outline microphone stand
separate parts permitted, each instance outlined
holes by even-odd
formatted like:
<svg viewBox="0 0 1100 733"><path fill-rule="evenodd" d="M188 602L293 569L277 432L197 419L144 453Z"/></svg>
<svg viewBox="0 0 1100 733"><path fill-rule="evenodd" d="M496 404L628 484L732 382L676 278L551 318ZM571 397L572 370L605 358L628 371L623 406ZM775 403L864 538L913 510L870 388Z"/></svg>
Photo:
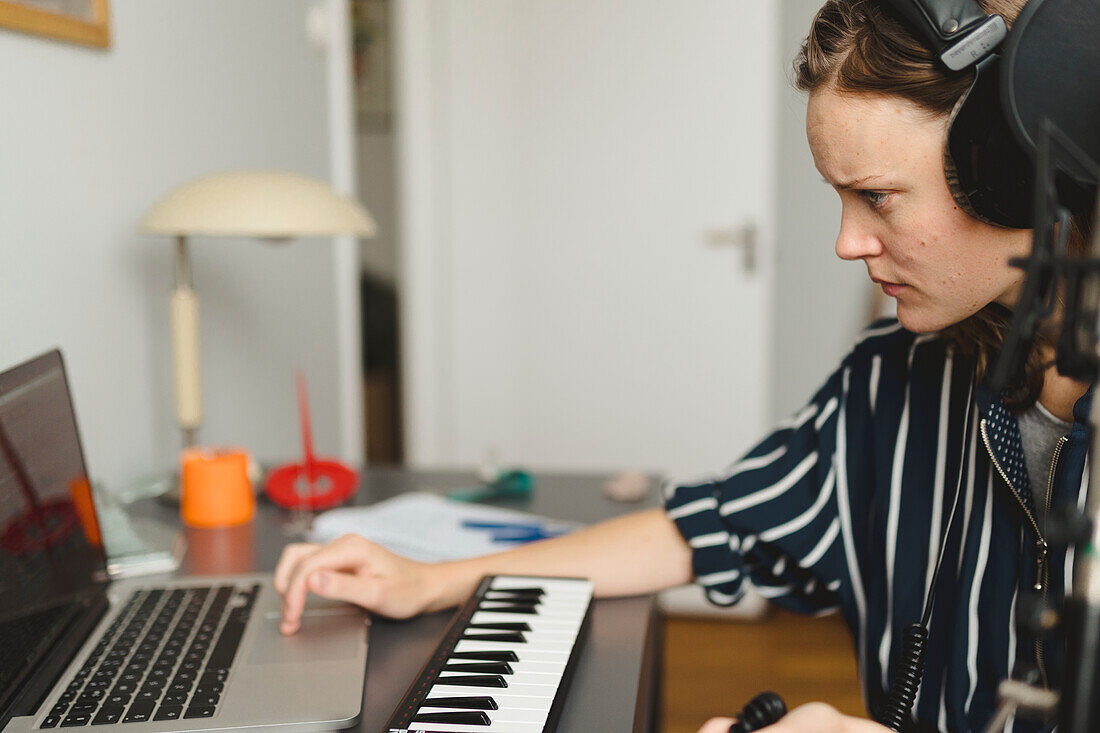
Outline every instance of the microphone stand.
<svg viewBox="0 0 1100 733"><path fill-rule="evenodd" d="M1063 153L1098 171L1100 167L1047 120L1042 121L1037 141L1034 246L1030 257L1010 262L1027 270L1027 278L990 383L999 392L1013 375L1018 375L1042 320L1053 314L1059 281L1064 281L1064 306L1057 355L1058 372L1079 379L1095 382L1100 361L1100 222L1095 226L1090 251L1082 257L1070 257L1065 248L1071 219L1069 211L1060 203L1052 145L1057 142ZM1004 680L998 688L998 710L985 733L1001 731L1008 719L1019 711L1047 720L1057 711L1059 733L1093 733L1100 730L1100 409L1090 410L1089 482L1083 512L1070 515L1064 534L1075 550L1073 594L1067 597L1057 617L1068 647L1060 694L1017 680ZM1043 629L1054 625L1044 621Z"/></svg>

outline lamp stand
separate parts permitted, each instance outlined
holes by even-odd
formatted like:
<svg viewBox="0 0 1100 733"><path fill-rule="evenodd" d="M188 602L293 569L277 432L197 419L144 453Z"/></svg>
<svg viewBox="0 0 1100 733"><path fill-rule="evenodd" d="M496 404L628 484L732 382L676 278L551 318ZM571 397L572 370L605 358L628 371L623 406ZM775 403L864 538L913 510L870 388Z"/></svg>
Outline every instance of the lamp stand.
<svg viewBox="0 0 1100 733"><path fill-rule="evenodd" d="M171 331L177 417L182 433L184 448L195 444L196 433L202 419L198 296L193 286L187 237L181 234L177 239L176 276L175 287L170 297Z"/></svg>

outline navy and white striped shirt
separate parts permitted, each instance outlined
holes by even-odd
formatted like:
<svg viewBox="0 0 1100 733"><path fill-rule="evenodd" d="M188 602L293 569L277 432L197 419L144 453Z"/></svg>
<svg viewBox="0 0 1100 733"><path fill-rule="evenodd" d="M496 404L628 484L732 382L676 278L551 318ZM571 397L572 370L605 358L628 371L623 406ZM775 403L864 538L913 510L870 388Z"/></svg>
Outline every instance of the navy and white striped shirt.
<svg viewBox="0 0 1100 733"><path fill-rule="evenodd" d="M914 711L914 731L981 731L993 715L997 682L1028 667L1040 670L1051 686L1059 685L1063 651L1060 639L1038 640L1016 624L1016 599L1039 585L1050 600L1060 599L1070 586L1073 552L1047 545L1033 505L1083 501L1087 437L1086 418L1092 391L1075 406L1075 424L1056 452L1050 487L1030 487L1016 420L987 388L972 385L973 366L937 334L912 334L892 320L873 325L806 407L782 424L718 479L666 488L666 509L693 550L693 572L713 603L732 604L742 596L745 580L782 607L805 613L842 612L854 636L868 710L878 715L890 689L905 627L920 621L945 535L947 539L931 615L926 666ZM1015 733L1045 729L1041 723L1020 718L1010 725ZM958 507L950 534L946 525L958 495Z"/></svg>

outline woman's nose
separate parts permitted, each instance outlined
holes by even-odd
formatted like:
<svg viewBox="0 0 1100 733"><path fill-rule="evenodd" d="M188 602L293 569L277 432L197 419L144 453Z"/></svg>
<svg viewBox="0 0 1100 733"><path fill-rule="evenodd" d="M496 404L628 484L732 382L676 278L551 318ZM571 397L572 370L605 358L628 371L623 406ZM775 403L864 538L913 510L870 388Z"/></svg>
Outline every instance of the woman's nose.
<svg viewBox="0 0 1100 733"><path fill-rule="evenodd" d="M842 213L840 230L838 234L835 246L835 250L838 257L844 260L856 260L881 254L882 250L881 243L877 236L854 215L845 209Z"/></svg>

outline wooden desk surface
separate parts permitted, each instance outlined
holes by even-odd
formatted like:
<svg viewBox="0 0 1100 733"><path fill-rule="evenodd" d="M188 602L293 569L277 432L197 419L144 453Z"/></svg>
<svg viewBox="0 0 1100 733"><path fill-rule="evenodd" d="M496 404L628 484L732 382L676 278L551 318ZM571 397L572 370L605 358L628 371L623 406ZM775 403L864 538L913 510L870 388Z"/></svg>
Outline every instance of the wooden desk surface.
<svg viewBox="0 0 1100 733"><path fill-rule="evenodd" d="M589 635L581 643L575 676L570 684L566 706L557 728L561 733L601 731L654 731L656 726L659 645L657 612L652 596L598 601L593 606ZM363 716L358 730L379 733L441 637L453 612L442 612L403 621L375 619L371 627ZM254 522L242 527L213 530L187 529L188 548L179 572L199 574L234 573L273 569L283 546L292 539L284 531L290 515L262 499ZM595 522L631 511L636 507L606 500L601 491L602 477L587 475L538 475L531 500L505 506L564 520ZM360 489L352 504L365 505L411 490L443 492L451 488L476 486L477 480L470 472L416 472L394 469L373 469L361 474ZM153 501L130 506L136 513L164 517L175 509Z"/></svg>

